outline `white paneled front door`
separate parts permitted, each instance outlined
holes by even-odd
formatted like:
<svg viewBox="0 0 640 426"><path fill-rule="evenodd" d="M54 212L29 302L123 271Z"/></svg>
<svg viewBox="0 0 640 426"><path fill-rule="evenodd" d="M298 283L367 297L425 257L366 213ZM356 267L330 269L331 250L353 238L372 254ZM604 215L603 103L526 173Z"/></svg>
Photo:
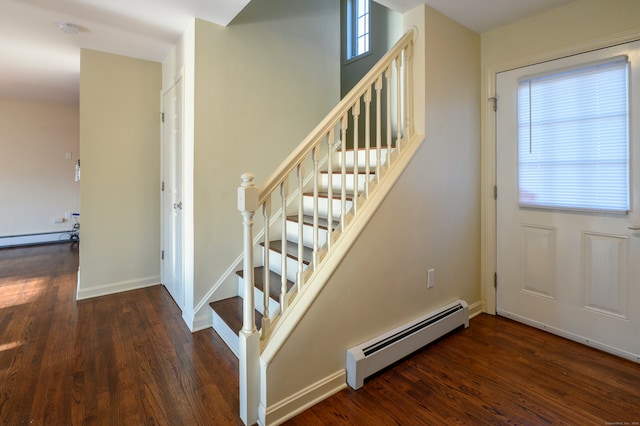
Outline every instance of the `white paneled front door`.
<svg viewBox="0 0 640 426"><path fill-rule="evenodd" d="M497 275L497 309L498 313L640 362L640 231L640 42L635 42L497 74L496 84L498 100L497 123ZM609 213L571 209L524 207L519 192L518 121L518 81L528 76L566 69L625 54L629 60L629 183L630 212Z"/></svg>

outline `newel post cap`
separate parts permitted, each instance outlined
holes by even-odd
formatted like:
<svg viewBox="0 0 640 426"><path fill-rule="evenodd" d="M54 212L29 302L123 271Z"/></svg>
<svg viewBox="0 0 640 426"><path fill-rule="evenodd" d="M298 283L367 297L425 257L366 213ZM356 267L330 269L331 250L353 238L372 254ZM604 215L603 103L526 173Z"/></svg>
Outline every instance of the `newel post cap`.
<svg viewBox="0 0 640 426"><path fill-rule="evenodd" d="M244 173L241 177L242 182L237 192L238 196L238 210L242 212L253 212L257 210L258 206L258 188L256 187L254 182L255 176L250 173Z"/></svg>

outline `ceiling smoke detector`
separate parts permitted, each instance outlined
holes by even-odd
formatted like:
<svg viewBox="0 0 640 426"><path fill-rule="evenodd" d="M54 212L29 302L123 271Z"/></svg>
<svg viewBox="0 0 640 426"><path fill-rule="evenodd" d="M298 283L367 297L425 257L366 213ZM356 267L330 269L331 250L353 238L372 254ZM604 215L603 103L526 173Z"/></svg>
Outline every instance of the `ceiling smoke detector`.
<svg viewBox="0 0 640 426"><path fill-rule="evenodd" d="M76 24L69 22L58 22L58 27L63 33L73 35L77 35L80 31L80 27Z"/></svg>

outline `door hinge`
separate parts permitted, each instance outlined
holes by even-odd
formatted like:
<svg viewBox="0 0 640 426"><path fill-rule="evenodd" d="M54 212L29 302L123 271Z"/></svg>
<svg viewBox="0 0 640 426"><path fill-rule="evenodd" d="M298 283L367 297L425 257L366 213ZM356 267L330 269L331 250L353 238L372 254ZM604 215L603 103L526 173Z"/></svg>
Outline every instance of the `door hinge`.
<svg viewBox="0 0 640 426"><path fill-rule="evenodd" d="M165 119L165 113L163 112L161 112L161 122L164 123Z"/></svg>
<svg viewBox="0 0 640 426"><path fill-rule="evenodd" d="M165 256L165 253L163 249L161 252L161 260L164 260Z"/></svg>
<svg viewBox="0 0 640 426"><path fill-rule="evenodd" d="M165 189L165 184L163 180L161 183L161 191L164 191Z"/></svg>
<svg viewBox="0 0 640 426"><path fill-rule="evenodd" d="M494 273L494 287L497 288L497 273Z"/></svg>
<svg viewBox="0 0 640 426"><path fill-rule="evenodd" d="M498 200L497 199L498 194L497 185L494 185L493 192L493 196L494 200Z"/></svg>
<svg viewBox="0 0 640 426"><path fill-rule="evenodd" d="M496 96L489 98L489 101L492 101L493 105L493 111L497 111L497 107L498 97Z"/></svg>

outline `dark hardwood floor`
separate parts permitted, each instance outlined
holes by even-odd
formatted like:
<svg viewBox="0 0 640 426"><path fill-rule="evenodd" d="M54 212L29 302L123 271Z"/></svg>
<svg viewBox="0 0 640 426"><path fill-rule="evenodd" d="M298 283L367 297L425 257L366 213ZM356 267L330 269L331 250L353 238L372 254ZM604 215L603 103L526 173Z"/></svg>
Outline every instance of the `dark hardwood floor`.
<svg viewBox="0 0 640 426"><path fill-rule="evenodd" d="M577 425L640 425L640 365L504 318L482 314L472 320L469 328L456 331L372 378L358 392L348 388L311 408L290 421L286 425L350 425L354 424L399 425Z"/></svg>
<svg viewBox="0 0 640 426"><path fill-rule="evenodd" d="M164 288L160 286L76 302L75 297L78 262L77 248L70 248L69 243L0 250L0 425L237 425L243 423L239 419L237 359L211 329L191 334L181 318L180 311Z"/></svg>
<svg viewBox="0 0 640 426"><path fill-rule="evenodd" d="M241 425L238 416L238 363L231 352L211 329L191 334L183 322L176 304L161 286L76 302L77 249L64 244L0 250L0 425ZM575 425L640 424L640 364L621 359L499 317L481 315L471 321L471 327L453 333L365 382L361 390L346 389L286 422L290 425L383 425L506 424L535 425L546 424Z"/></svg>

